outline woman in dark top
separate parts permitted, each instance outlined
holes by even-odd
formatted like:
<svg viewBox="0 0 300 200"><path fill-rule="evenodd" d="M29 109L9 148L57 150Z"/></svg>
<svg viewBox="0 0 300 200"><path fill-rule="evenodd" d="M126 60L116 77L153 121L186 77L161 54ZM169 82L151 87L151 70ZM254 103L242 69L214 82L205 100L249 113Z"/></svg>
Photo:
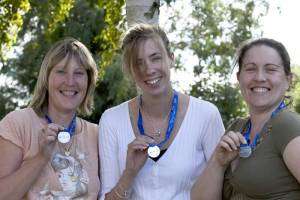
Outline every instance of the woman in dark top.
<svg viewBox="0 0 300 200"><path fill-rule="evenodd" d="M250 42L241 47L237 60L239 68L237 76L241 91L249 109L249 117L245 119L238 119L229 127L219 143L207 167L196 183L193 187L191 194L192 199L228 199L232 200L257 199L300 199L300 187L299 183L300 179L300 156L299 152L300 146L300 116L288 109L285 94L289 88L292 80L292 76L289 56L284 46L280 43L271 39L262 38Z"/></svg>

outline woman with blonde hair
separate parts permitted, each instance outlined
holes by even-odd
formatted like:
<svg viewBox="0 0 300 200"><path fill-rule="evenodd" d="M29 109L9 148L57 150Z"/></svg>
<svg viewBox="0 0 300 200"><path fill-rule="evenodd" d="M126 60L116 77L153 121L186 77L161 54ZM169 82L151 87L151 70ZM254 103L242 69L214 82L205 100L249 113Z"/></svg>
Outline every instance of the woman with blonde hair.
<svg viewBox="0 0 300 200"><path fill-rule="evenodd" d="M93 106L93 94L98 74L96 65L89 50L78 40L71 38L66 38L54 44L43 60L32 100L28 108L14 111L5 116L0 122L0 199L70 199L80 197L86 199L96 199L100 185L98 175L98 161L97 147L98 129L97 125L87 122L76 115L84 115L89 114Z"/></svg>
<svg viewBox="0 0 300 200"><path fill-rule="evenodd" d="M158 27L144 24L138 24L127 31L124 37L122 45L123 55L123 65L141 91L141 95L108 110L102 116L100 121L99 142L99 151L101 163L101 178L102 184L101 199L132 199L145 200L149 199L178 200L189 200L191 186L206 165L216 145L224 131L222 121L218 109L211 103L181 93L173 89L170 80L170 69L174 64L174 56L170 49L170 43L164 31Z"/></svg>

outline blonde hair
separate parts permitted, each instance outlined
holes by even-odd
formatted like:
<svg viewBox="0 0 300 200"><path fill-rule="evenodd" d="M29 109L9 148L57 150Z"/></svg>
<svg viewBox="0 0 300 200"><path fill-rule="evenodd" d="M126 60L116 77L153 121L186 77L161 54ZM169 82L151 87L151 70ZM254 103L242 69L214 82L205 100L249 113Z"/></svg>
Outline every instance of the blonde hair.
<svg viewBox="0 0 300 200"><path fill-rule="evenodd" d="M32 100L29 106L33 108L38 114L42 114L43 107L48 106L48 79L51 71L55 65L56 65L66 57L67 57L67 64L71 58L77 59L80 64L86 69L88 77L88 86L86 94L83 100L79 106L77 112L82 115L88 115L91 113L93 106L93 95L96 85L98 73L97 67L95 62L90 52L86 47L86 46L79 41L73 38L66 38L59 41L54 44L47 53L42 62L36 86L34 91Z"/></svg>
<svg viewBox="0 0 300 200"><path fill-rule="evenodd" d="M167 56L172 57L172 53L170 49L170 43L165 32L158 26L140 23L141 24L137 24L129 29L124 35L122 41L121 47L123 54L122 56L123 60L123 70L131 75L133 70L136 65L138 57L138 51L140 43L147 40L148 39L152 39L161 48L164 58L167 54Z"/></svg>

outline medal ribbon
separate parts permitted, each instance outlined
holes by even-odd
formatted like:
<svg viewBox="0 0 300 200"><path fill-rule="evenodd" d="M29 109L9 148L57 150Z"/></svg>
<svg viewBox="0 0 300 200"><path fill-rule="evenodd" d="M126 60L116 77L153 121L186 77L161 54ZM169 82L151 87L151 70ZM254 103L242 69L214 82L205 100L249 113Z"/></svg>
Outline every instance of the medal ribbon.
<svg viewBox="0 0 300 200"><path fill-rule="evenodd" d="M75 132L76 126L76 114L74 114L74 115L71 122L70 123L67 129L66 127L65 129L63 130L67 132L71 135L69 136L73 136ZM45 117L48 123L48 124L53 123L53 122L50 117L46 114L45 113Z"/></svg>
<svg viewBox="0 0 300 200"><path fill-rule="evenodd" d="M244 138L246 139L248 146L249 144L251 148L255 148L260 137L260 134L258 133L257 132L252 143L250 143L250 135L251 129L252 123L251 125L251 120L249 119L247 123L247 128L244 134ZM283 102L285 101L281 101L281 102L277 108L272 112L271 117L272 118L276 116L280 111L287 107L285 103Z"/></svg>
<svg viewBox="0 0 300 200"><path fill-rule="evenodd" d="M168 141L172 133L172 129L173 130L176 118L176 116L178 108L178 94L174 89L174 94L172 99L172 103L171 107L170 114L167 131L166 132L165 139L161 142L158 144L150 144L150 146L154 146L156 145L160 148ZM138 120L138 128L141 135L145 135L145 131L144 131L142 114L141 113L141 112L139 107ZM142 106L142 102L140 97L140 107Z"/></svg>

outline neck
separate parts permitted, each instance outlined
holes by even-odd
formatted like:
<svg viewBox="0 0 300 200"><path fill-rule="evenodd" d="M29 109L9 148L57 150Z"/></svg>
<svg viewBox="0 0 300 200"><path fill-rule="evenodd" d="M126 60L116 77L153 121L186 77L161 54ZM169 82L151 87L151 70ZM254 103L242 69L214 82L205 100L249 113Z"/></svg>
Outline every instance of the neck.
<svg viewBox="0 0 300 200"><path fill-rule="evenodd" d="M164 118L168 115L170 111L170 107L173 95L173 90L172 88L160 96L155 96L144 94L142 96L142 106L144 110L148 113L148 115L154 118L159 118L163 119Z"/></svg>
<svg viewBox="0 0 300 200"><path fill-rule="evenodd" d="M72 119L76 112L75 111L65 112L60 112L58 111L54 108L50 106L49 107L45 109L45 114L46 112L51 119L53 123L64 126L64 127L68 127L72 120Z"/></svg>
<svg viewBox="0 0 300 200"><path fill-rule="evenodd" d="M279 105L281 101L280 102L271 108L267 110L260 110L250 109L250 117L252 125L251 133L255 132L254 133L254 134L261 131L265 123L270 119L273 112Z"/></svg>

